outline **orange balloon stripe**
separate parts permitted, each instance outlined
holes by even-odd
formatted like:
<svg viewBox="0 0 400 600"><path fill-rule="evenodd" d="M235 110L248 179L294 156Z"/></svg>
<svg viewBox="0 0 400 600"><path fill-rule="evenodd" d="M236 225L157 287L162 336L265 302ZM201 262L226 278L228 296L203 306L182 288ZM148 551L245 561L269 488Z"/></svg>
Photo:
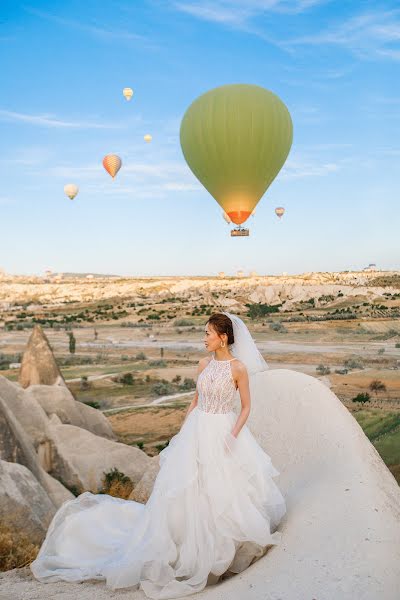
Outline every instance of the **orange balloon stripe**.
<svg viewBox="0 0 400 600"><path fill-rule="evenodd" d="M236 224L241 224L245 222L251 214L251 211L246 211L243 210L239 211L232 211L227 213L231 220Z"/></svg>
<svg viewBox="0 0 400 600"><path fill-rule="evenodd" d="M103 165L104 167L110 175L114 178L115 176L118 172L122 164L122 162L120 158L116 155L108 155L104 157L103 161Z"/></svg>

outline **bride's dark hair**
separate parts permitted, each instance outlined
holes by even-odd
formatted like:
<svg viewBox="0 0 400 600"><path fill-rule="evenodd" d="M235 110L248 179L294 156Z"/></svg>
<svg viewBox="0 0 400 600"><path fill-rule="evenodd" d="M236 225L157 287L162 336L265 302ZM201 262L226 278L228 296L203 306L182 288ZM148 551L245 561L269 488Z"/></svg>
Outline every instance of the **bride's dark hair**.
<svg viewBox="0 0 400 600"><path fill-rule="evenodd" d="M214 329L219 335L226 334L228 337L227 344L230 345L234 343L234 339L233 326L231 319L226 315L222 313L213 313L205 324L210 323Z"/></svg>

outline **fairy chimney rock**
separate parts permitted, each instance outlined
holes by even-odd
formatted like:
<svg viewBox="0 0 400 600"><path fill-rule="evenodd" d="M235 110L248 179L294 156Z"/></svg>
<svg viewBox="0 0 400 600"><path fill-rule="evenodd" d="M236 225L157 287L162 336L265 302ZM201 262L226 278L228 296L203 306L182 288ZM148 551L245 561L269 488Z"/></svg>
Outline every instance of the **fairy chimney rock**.
<svg viewBox="0 0 400 600"><path fill-rule="evenodd" d="M63 377L57 365L52 349L48 340L40 325L35 325L28 341L26 349L23 356L19 374L19 382L24 389L35 384L50 385L66 385Z"/></svg>

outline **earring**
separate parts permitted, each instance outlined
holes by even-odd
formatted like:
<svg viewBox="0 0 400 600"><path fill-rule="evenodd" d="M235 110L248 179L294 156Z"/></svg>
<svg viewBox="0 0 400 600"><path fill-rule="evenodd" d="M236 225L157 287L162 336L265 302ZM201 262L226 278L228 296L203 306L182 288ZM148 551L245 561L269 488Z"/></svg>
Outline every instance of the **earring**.
<svg viewBox="0 0 400 600"><path fill-rule="evenodd" d="M220 346L223 347L225 347L225 342L221 342Z"/></svg>

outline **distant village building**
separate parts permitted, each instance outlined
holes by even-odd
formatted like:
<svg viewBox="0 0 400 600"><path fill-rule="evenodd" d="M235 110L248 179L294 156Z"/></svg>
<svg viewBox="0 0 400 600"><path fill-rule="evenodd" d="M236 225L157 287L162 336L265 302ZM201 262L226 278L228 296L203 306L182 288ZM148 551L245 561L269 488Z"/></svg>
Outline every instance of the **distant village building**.
<svg viewBox="0 0 400 600"><path fill-rule="evenodd" d="M88 274L86 277L86 279L94 279L94 275L92 274Z"/></svg>
<svg viewBox="0 0 400 600"><path fill-rule="evenodd" d="M376 264L374 263L370 263L370 264L362 270L367 271L373 271L378 270Z"/></svg>
<svg viewBox="0 0 400 600"><path fill-rule="evenodd" d="M255 271L251 271L250 273L250 277L257 277L258 275L259 274Z"/></svg>
<svg viewBox="0 0 400 600"><path fill-rule="evenodd" d="M218 277L223 278L225 277L225 272L219 272L218 275Z"/></svg>
<svg viewBox="0 0 400 600"><path fill-rule="evenodd" d="M239 277L244 277L244 271L242 270L238 270L236 274L238 278Z"/></svg>

